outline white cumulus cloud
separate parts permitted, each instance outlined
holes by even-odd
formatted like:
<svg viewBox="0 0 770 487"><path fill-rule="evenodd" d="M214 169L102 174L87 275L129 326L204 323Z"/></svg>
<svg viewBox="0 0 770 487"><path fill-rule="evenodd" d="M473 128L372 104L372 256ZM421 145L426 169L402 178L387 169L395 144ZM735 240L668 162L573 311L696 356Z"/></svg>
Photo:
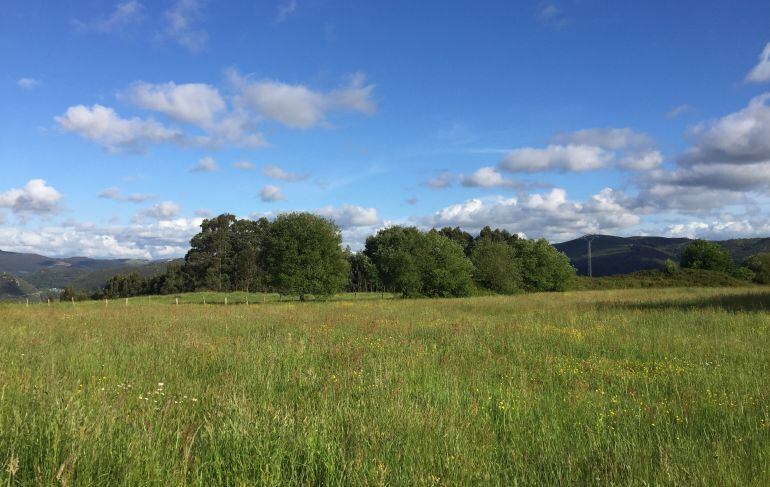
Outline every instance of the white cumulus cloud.
<svg viewBox="0 0 770 487"><path fill-rule="evenodd" d="M164 142L171 142L184 143L184 135L177 130L170 129L152 120L144 120L137 118L126 119L121 117L111 108L96 104L90 107L79 105L69 107L64 114L54 118L65 131L77 134L86 139L100 145L109 152L144 152L149 145Z"/></svg>
<svg viewBox="0 0 770 487"><path fill-rule="evenodd" d="M612 158L612 154L600 147L588 145L550 145L545 148L535 148L527 147L514 150L508 153L500 163L502 169L512 172L527 172L531 173L549 171L586 171L604 168Z"/></svg>
<svg viewBox="0 0 770 487"><path fill-rule="evenodd" d="M160 84L153 84L142 82L135 82L121 95L134 104L144 108L162 113L177 121L194 124L203 127L212 127L215 116L226 110L226 103L216 88L203 83L194 83L178 84L171 82Z"/></svg>
<svg viewBox="0 0 770 487"><path fill-rule="evenodd" d="M259 194L260 198L263 202L271 202L280 201L285 199L281 190L279 187L272 185L267 185L262 188L261 189Z"/></svg>
<svg viewBox="0 0 770 487"><path fill-rule="evenodd" d="M759 56L758 63L748 74L746 78L747 81L761 83L770 81L770 43L767 43L762 52Z"/></svg>
<svg viewBox="0 0 770 487"><path fill-rule="evenodd" d="M507 198L500 196L482 199L474 199L448 206L427 217L420 220L421 225L429 227L459 226L471 231L477 231L486 225L503 228L537 237L543 237L553 240L564 240L585 233L609 233L637 225L640 220L626 205L624 196L608 187L582 202L569 200L565 189L555 188L548 192L530 194L520 198Z"/></svg>
<svg viewBox="0 0 770 487"><path fill-rule="evenodd" d="M0 227L0 248L9 251L31 253L52 256L70 256L77 255L95 258L120 258L161 259L182 257L189 247L189 241L199 230L201 218L190 219L177 218L172 220L153 221L149 223L137 222L123 226L102 226L74 221L60 226L49 226L35 229L27 228Z"/></svg>
<svg viewBox="0 0 770 487"><path fill-rule="evenodd" d="M329 205L314 211L319 215L330 218L336 222L340 227L344 229L356 227L366 227L376 225L380 222L375 208L368 208L352 205L343 205L339 207L334 207Z"/></svg>
<svg viewBox="0 0 770 487"><path fill-rule="evenodd" d="M163 201L139 212L134 219L135 222L140 222L148 218L153 220L164 221L171 220L178 216L182 209L179 204L171 201Z"/></svg>
<svg viewBox="0 0 770 487"><path fill-rule="evenodd" d="M295 173L289 172L280 167L276 165L266 165L263 169L263 175L270 178L291 182L303 180L308 179L310 175L307 173Z"/></svg>
<svg viewBox="0 0 770 487"><path fill-rule="evenodd" d="M54 213L60 210L59 206L62 195L56 189L49 185L42 179L31 179L22 188L12 188L0 193L0 208L8 208L16 215L22 218L26 218L32 215L40 215Z"/></svg>
<svg viewBox="0 0 770 487"><path fill-rule="evenodd" d="M356 74L347 86L335 91L324 93L300 84L289 84L273 80L250 81L232 69L229 74L231 80L240 93L236 98L236 105L256 113L265 118L278 122L288 127L305 129L324 124L328 113L334 111L352 111L371 115L376 111L376 105L372 98L374 85L366 84L363 74Z"/></svg>
<svg viewBox="0 0 770 487"><path fill-rule="evenodd" d="M194 172L209 173L218 171L219 167L213 158L208 156L202 158L193 166L188 169L188 172Z"/></svg>
<svg viewBox="0 0 770 487"><path fill-rule="evenodd" d="M442 172L431 178L426 181L425 183L428 187L436 189L443 189L448 187L452 185L453 181L455 180L455 176L450 172L446 171L442 171Z"/></svg>
<svg viewBox="0 0 770 487"><path fill-rule="evenodd" d="M493 167L482 167L469 176L461 175L460 180L462 185L468 187L482 187L486 188L499 187L511 187L516 186L516 182L512 180L506 179Z"/></svg>

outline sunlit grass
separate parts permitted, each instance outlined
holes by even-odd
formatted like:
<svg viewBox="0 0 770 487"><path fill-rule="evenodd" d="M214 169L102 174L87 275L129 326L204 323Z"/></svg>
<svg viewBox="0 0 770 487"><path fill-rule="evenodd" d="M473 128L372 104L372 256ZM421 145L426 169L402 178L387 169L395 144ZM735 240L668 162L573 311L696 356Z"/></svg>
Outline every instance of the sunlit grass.
<svg viewBox="0 0 770 487"><path fill-rule="evenodd" d="M100 302L0 306L0 479L11 484L128 485L375 484L638 484L769 485L770 476L770 292L762 288L743 289L680 289L588 292L444 300L381 300L365 294L328 302L261 302L258 295L227 294L229 306L202 306L202 294L171 296ZM224 303L224 294L206 294L207 304Z"/></svg>

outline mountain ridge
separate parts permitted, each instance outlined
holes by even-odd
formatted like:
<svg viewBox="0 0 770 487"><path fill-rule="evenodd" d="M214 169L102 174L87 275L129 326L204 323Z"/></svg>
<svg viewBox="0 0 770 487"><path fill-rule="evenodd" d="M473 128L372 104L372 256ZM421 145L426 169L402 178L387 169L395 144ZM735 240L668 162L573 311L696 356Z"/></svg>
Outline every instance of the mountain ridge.
<svg viewBox="0 0 770 487"><path fill-rule="evenodd" d="M591 244L592 250L592 264L593 276L597 277L624 274L645 270L662 268L667 259L679 261L683 251L694 239L679 237L641 236L621 237L609 235L590 235L593 239ZM761 252L770 252L770 238L748 238L720 240L713 241L726 249L731 255L734 261L739 264L751 255ZM587 241L582 237L553 245L568 256L580 275L588 275Z"/></svg>
<svg viewBox="0 0 770 487"><path fill-rule="evenodd" d="M3 278L0 287L0 298L15 298L70 286L81 292L92 292L102 287L111 276L135 271L144 277L162 273L171 260L114 259L99 259L81 256L65 257L50 257L34 253L11 252L0 250L0 274Z"/></svg>

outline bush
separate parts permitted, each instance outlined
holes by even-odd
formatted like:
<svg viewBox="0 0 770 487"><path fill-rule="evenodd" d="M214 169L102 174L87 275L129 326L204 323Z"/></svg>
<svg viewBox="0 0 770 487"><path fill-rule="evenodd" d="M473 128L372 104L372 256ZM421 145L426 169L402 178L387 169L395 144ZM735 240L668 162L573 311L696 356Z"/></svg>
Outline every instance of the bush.
<svg viewBox="0 0 770 487"><path fill-rule="evenodd" d="M766 253L760 253L753 255L746 260L745 266L754 273L754 282L761 284L770 284L770 253L764 252Z"/></svg>
<svg viewBox="0 0 770 487"><path fill-rule="evenodd" d="M734 269L731 275L736 278L744 281L751 282L755 280L755 273L747 267L743 266Z"/></svg>
<svg viewBox="0 0 770 487"><path fill-rule="evenodd" d="M73 287L66 287L60 295L58 299L62 302L73 301L83 301L89 299L89 297L87 294L76 291Z"/></svg>
<svg viewBox="0 0 770 487"><path fill-rule="evenodd" d="M731 274L734 270L735 265L728 251L721 246L715 243L702 240L696 240L684 250L681 260L681 267L684 268L709 270Z"/></svg>
<svg viewBox="0 0 770 487"><path fill-rule="evenodd" d="M664 267L664 271L666 275L672 276L676 274L679 270L679 267L676 262L671 259L667 259L665 262Z"/></svg>

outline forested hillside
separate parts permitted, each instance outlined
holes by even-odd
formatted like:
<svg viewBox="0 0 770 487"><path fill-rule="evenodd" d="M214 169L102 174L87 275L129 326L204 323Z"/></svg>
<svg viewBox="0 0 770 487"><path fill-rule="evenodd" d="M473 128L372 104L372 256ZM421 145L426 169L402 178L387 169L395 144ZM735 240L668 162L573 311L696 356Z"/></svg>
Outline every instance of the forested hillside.
<svg viewBox="0 0 770 487"><path fill-rule="evenodd" d="M678 262L685 248L695 240L685 238L671 238L650 236L620 237L605 235L592 235L592 265L593 273L595 277L630 273L650 269L661 269L668 258ZM741 263L751 255L770 251L770 238L753 238L751 239L735 239L716 242L728 251L736 263ZM587 241L583 239L576 239L554 245L568 256L579 275L587 275L588 262L587 257Z"/></svg>

